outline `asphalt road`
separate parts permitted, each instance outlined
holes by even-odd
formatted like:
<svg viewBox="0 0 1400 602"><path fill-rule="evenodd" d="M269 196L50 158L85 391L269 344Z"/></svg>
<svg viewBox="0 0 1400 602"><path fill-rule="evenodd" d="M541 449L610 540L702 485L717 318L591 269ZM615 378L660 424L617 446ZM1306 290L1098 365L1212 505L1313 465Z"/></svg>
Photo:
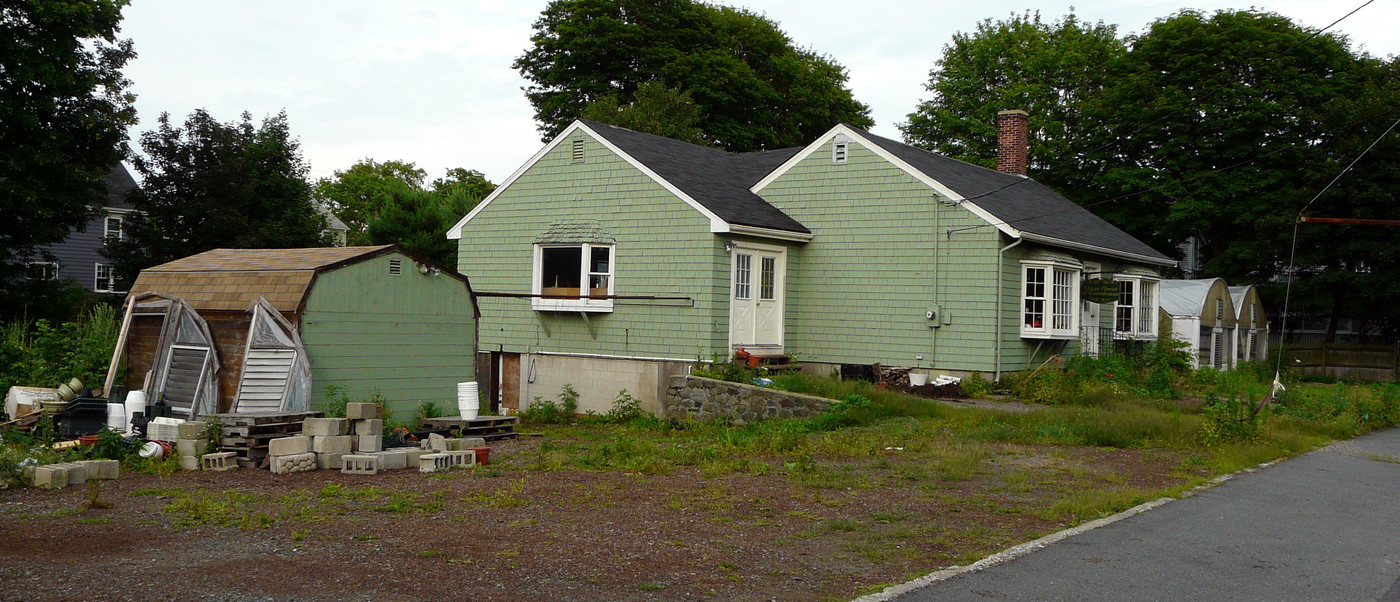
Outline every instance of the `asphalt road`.
<svg viewBox="0 0 1400 602"><path fill-rule="evenodd" d="M1196 495L1063 540L1009 562L967 574L898 597L903 602L947 600L1400 600L1400 439L1400 429L1391 429L1327 447L1235 478Z"/></svg>

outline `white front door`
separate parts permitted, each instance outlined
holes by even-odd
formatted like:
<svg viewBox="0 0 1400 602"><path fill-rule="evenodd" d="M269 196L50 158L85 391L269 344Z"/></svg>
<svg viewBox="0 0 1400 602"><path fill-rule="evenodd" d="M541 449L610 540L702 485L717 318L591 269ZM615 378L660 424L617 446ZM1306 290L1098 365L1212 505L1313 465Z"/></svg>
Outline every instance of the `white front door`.
<svg viewBox="0 0 1400 602"><path fill-rule="evenodd" d="M762 353L781 353L783 344L784 317L785 251L779 248L736 246L732 254L730 348L747 347Z"/></svg>
<svg viewBox="0 0 1400 602"><path fill-rule="evenodd" d="M1081 300L1081 318L1080 322L1081 332L1081 354L1090 357L1097 357L1100 353L1101 338L1099 329L1100 323L1100 304ZM1099 264L1086 263L1084 269L1087 275L1094 277L1101 277Z"/></svg>

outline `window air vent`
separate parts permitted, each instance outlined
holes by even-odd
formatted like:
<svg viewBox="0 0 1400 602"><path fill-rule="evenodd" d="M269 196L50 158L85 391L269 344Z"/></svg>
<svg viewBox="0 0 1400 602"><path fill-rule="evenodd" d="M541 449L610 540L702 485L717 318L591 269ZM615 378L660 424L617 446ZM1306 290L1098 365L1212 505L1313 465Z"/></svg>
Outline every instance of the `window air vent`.
<svg viewBox="0 0 1400 602"><path fill-rule="evenodd" d="M584 163L584 140L580 138L572 140L571 157L571 163L578 164Z"/></svg>
<svg viewBox="0 0 1400 602"><path fill-rule="evenodd" d="M389 274L392 276L400 276L402 273L402 263L401 259L389 259Z"/></svg>
<svg viewBox="0 0 1400 602"><path fill-rule="evenodd" d="M847 143L843 142L834 142L832 149L832 159L834 164L844 164L847 159Z"/></svg>

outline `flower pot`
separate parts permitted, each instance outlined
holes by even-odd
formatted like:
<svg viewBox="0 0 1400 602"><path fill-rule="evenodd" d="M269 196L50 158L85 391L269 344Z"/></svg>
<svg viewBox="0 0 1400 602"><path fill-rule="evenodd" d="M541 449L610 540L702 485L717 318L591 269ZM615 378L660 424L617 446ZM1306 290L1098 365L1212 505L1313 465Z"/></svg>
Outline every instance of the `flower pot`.
<svg viewBox="0 0 1400 602"><path fill-rule="evenodd" d="M756 368L760 365L761 357L752 355L747 357L747 366Z"/></svg>
<svg viewBox="0 0 1400 602"><path fill-rule="evenodd" d="M475 447L470 449L475 452L476 460L478 464L485 465L489 464L490 447Z"/></svg>

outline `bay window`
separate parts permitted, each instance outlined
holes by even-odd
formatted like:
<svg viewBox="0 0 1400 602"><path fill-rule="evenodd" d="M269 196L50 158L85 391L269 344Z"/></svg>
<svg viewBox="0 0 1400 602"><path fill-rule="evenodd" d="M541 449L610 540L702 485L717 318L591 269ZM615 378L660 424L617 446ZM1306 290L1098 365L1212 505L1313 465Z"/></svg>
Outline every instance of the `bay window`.
<svg viewBox="0 0 1400 602"><path fill-rule="evenodd" d="M613 244L536 244L534 248L533 309L543 311L574 311L611 312L613 305Z"/></svg>
<svg viewBox="0 0 1400 602"><path fill-rule="evenodd" d="M1078 336L1078 311L1080 268L1052 263L1023 262L1021 325L1021 336L1025 338L1073 338Z"/></svg>
<svg viewBox="0 0 1400 602"><path fill-rule="evenodd" d="M1158 283L1156 279L1140 277L1123 277L1114 278L1119 287L1119 297L1115 305L1115 339L1156 339L1158 332L1158 296Z"/></svg>

